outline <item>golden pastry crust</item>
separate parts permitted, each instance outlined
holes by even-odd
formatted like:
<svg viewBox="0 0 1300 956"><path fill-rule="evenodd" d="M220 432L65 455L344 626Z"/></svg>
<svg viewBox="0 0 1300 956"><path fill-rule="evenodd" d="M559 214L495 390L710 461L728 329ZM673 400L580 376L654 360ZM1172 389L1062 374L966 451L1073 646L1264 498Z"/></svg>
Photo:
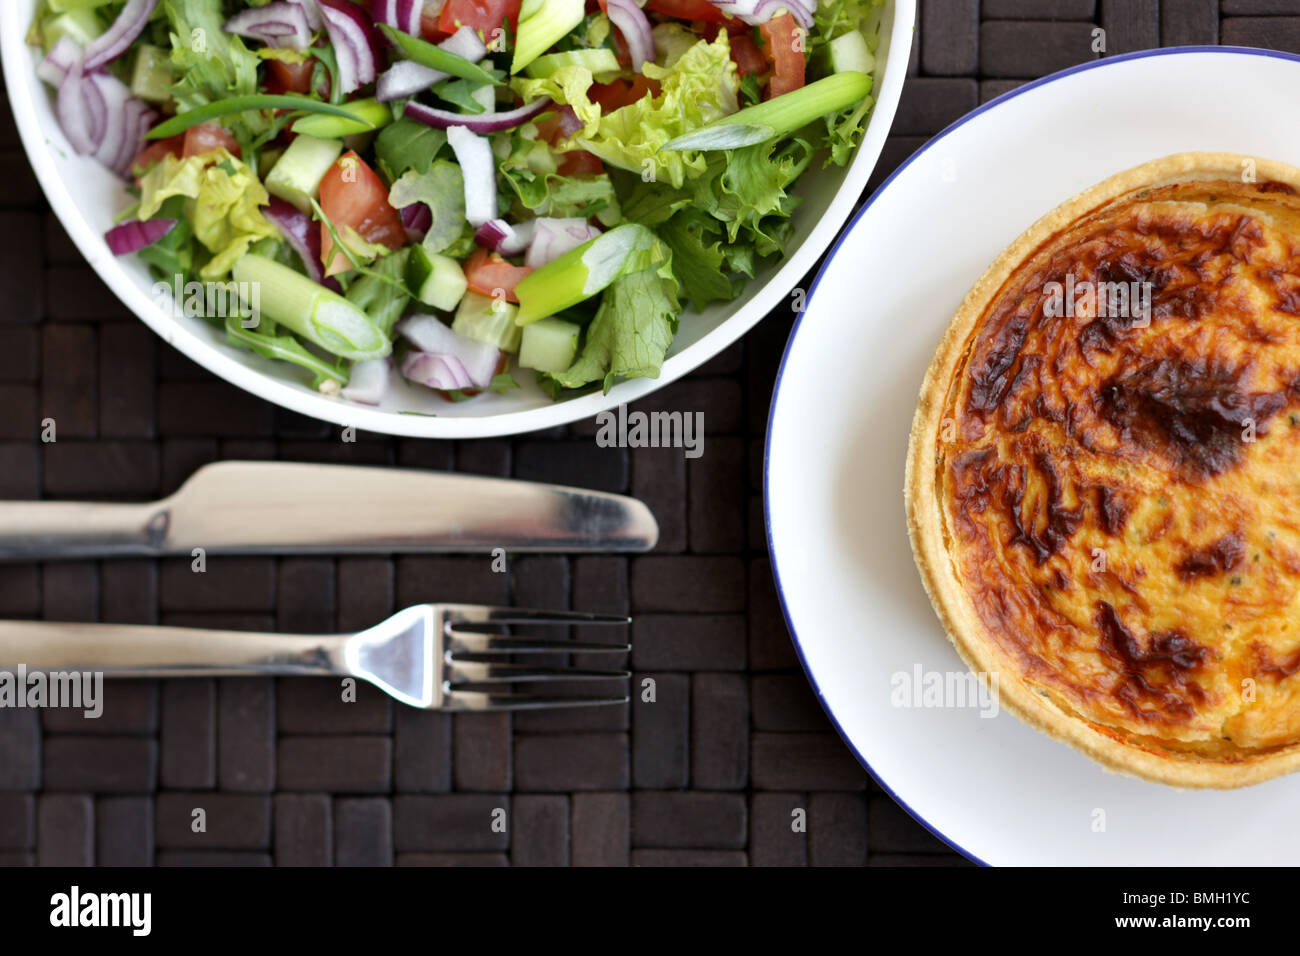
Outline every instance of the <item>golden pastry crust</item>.
<svg viewBox="0 0 1300 956"><path fill-rule="evenodd" d="M914 554L935 609L963 659L977 672L997 673L1001 703L1033 726L1071 744L1110 768L1176 786L1229 788L1255 783L1300 768L1300 260L1300 171L1282 163L1230 154L1185 152L1117 174L1047 214L999 256L966 296L943 338L923 384L907 457L906 504Z"/></svg>

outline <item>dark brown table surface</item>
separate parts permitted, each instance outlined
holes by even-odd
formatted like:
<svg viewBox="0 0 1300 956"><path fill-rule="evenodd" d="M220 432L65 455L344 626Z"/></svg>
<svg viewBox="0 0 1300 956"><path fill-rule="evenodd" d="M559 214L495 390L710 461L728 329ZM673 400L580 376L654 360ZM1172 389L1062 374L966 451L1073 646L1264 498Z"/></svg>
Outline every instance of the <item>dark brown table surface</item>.
<svg viewBox="0 0 1300 956"><path fill-rule="evenodd" d="M704 412L708 436L703 457L687 462L679 451L599 448L592 422L506 440L436 443L363 434L347 445L337 429L281 410L211 376L159 340L106 290L64 235L32 176L5 103L0 126L0 497L145 499L168 493L204 461L233 458L392 464L570 483L637 495L652 505L663 531L658 550L643 557L519 557L497 575L486 557L211 559L201 575L185 561L113 561L0 567L0 616L312 631L359 628L408 603L445 599L631 612L634 674L656 678L657 701L617 708L515 716L448 716L407 709L364 687L356 703L342 703L336 681L223 679L109 684L100 720L67 711L0 710L0 865L808 864L945 865L966 862L908 816L858 765L817 704L797 663L775 596L761 519L761 458L772 385L793 316L781 310L705 367L639 403L638 408ZM1092 58L1093 27L1104 28L1108 55L1161 45L1220 42L1300 51L1300 0L924 0L902 105L869 191L930 136L967 111L1031 78ZM40 422L57 421L57 442L40 442ZM194 808L206 810L206 833L190 828ZM807 832L793 832L792 810L806 810ZM506 810L506 833L491 827L496 809Z"/></svg>

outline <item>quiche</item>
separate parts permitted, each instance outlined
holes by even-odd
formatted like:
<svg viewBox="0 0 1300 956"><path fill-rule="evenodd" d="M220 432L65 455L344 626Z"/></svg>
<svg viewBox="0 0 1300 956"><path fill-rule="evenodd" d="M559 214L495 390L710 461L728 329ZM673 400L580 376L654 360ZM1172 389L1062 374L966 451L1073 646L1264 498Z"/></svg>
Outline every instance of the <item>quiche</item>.
<svg viewBox="0 0 1300 956"><path fill-rule="evenodd" d="M1300 768L1300 169L1266 159L1219 153L1183 153L1146 163L1094 186L1037 221L990 266L959 306L925 377L910 439L905 504L915 558L936 611L962 658L977 672L997 675L1000 704L1033 726L1076 747L1108 768L1174 786L1231 788L1256 783Z"/></svg>

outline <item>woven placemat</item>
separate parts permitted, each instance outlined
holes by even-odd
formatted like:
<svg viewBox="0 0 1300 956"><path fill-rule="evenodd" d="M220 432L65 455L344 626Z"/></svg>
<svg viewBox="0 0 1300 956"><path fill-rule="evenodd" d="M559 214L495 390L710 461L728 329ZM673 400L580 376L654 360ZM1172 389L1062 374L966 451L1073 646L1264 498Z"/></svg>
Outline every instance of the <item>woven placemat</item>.
<svg viewBox="0 0 1300 956"><path fill-rule="evenodd" d="M100 720L63 710L0 710L0 865L880 864L941 865L965 862L901 810L867 775L833 731L798 667L774 593L761 520L761 451L772 387L793 315L780 310L708 365L637 404L636 408L705 412L706 453L688 462L678 450L599 448L592 422L506 440L435 443L362 434L345 444L337 429L278 409L215 378L157 339L104 289L50 214L19 144L6 103L0 121L0 498L146 499L171 492L201 463L228 458L388 464L570 483L643 497L658 516L663 536L654 554L637 557L519 557L503 575L479 557L209 559L201 575L186 560L89 562L0 567L0 616L309 631L358 629L407 604L439 598L633 613L631 668L655 681L655 703L544 714L451 716L412 711L363 686L356 702L343 702L335 681L233 679L110 683ZM1222 0L1183 0L923 0L909 77L891 137L868 192L930 136L975 106L1029 79L1094 57L1094 27L1104 29L1107 55L1158 45L1220 42L1300 50L1300 1ZM41 420L57 422L57 442L41 442ZM207 827L195 833L194 810L202 808Z"/></svg>

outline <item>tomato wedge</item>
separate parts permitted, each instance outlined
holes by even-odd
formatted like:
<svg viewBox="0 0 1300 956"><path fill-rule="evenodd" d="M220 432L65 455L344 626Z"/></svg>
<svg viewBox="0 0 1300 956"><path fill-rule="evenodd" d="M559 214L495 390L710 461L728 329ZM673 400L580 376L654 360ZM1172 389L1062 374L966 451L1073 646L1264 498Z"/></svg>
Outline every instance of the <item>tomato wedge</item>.
<svg viewBox="0 0 1300 956"><path fill-rule="evenodd" d="M773 65L773 72L769 85L769 99L805 86L804 33L791 14L784 13L761 25L760 30L764 43L764 53Z"/></svg>
<svg viewBox="0 0 1300 956"><path fill-rule="evenodd" d="M624 105L630 104L637 101L647 95L658 96L661 90L661 85L660 81L647 78L639 73L633 80Z"/></svg>
<svg viewBox="0 0 1300 956"><path fill-rule="evenodd" d="M637 75L630 85L626 80L617 79L605 84L593 84L588 94L592 101L601 106L602 113L608 113L637 101L646 95L658 95L660 88L660 81L648 79L643 75Z"/></svg>
<svg viewBox="0 0 1300 956"><path fill-rule="evenodd" d="M598 83L591 86L588 93L590 99L601 107L601 113L609 113L619 108L625 104L627 96L631 88L629 83L622 79L616 79L608 83Z"/></svg>
<svg viewBox="0 0 1300 956"><path fill-rule="evenodd" d="M239 144L233 135L223 127L213 124L200 124L189 129L183 135L182 158L189 158L223 147L235 157L242 156Z"/></svg>
<svg viewBox="0 0 1300 956"><path fill-rule="evenodd" d="M327 172L320 184L320 206L325 215L342 235L345 228L353 229L363 240L384 245L391 249L401 248L408 240L398 211L388 203L388 191L374 171L353 151L347 151ZM326 276L347 271L351 266L346 256L340 251L333 254L333 242L326 224L321 222L322 262L326 267Z"/></svg>
<svg viewBox="0 0 1300 956"><path fill-rule="evenodd" d="M154 164L160 162L168 155L186 158L203 154L219 147L225 147L233 156L242 157L238 142L230 132L223 127L213 124L200 124L181 134L152 143L139 153L133 161L131 168L138 179Z"/></svg>
<svg viewBox="0 0 1300 956"><path fill-rule="evenodd" d="M649 0L645 7L652 11L689 21L722 22L727 18L722 11L707 0Z"/></svg>
<svg viewBox="0 0 1300 956"><path fill-rule="evenodd" d="M439 12L433 7L429 7L422 13L420 23L421 37L429 42L435 43L439 42L448 36L439 29Z"/></svg>
<svg viewBox="0 0 1300 956"><path fill-rule="evenodd" d="M489 41L493 38L493 31L501 26L503 21L508 21L512 33L517 32L522 0L447 0L439 16L437 26L440 32L447 35L455 33L459 26L466 25L482 33L485 39Z"/></svg>
<svg viewBox="0 0 1300 956"><path fill-rule="evenodd" d="M534 270L527 267L513 265L497 254L479 247L465 264L464 272L470 289L482 295L496 297L499 289L508 302L519 303L514 288Z"/></svg>
<svg viewBox="0 0 1300 956"><path fill-rule="evenodd" d="M758 48L750 31L731 35L730 51L732 60L737 64L739 76L764 74L768 68L767 60Z"/></svg>
<svg viewBox="0 0 1300 956"><path fill-rule="evenodd" d="M557 172L559 176L573 176L604 173L604 167L602 161L596 155L584 150L574 150L564 154L558 165Z"/></svg>
<svg viewBox="0 0 1300 956"><path fill-rule="evenodd" d="M316 61L310 60L299 63L290 63L275 59L267 60L269 74L266 86L267 92L274 94L294 93L307 94L311 93L311 81Z"/></svg>

